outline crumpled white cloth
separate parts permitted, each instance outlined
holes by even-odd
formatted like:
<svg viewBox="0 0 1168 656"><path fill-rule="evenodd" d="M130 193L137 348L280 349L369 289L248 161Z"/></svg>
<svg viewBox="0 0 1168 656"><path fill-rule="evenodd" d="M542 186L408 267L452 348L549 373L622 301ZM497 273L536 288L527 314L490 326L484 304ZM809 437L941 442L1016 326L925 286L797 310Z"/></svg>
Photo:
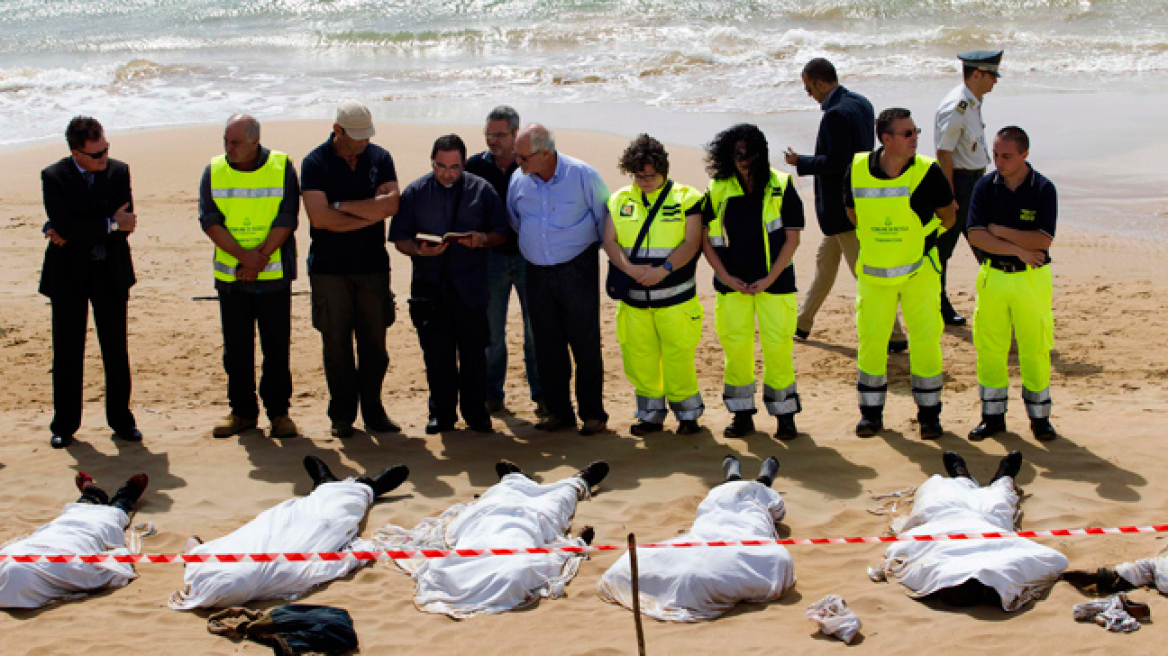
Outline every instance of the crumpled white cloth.
<svg viewBox="0 0 1168 656"><path fill-rule="evenodd" d="M881 564L868 572L872 579L896 578L910 597L920 598L946 588L955 587L973 578L996 590L1006 611L1014 611L1040 596L1055 583L1068 564L1066 557L1057 551L1022 538L894 543L888 549ZM911 514L902 522L893 522L898 535L929 535L1013 531L1018 510L1018 496L1011 478L1002 478L984 489L968 478L948 478L933 476L918 488Z"/></svg>
<svg viewBox="0 0 1168 656"><path fill-rule="evenodd" d="M18 563L7 560L0 564L0 608L37 608L53 602L83 597L87 593L109 587L124 587L137 576L132 565L114 562L86 563ZM125 531L130 519L121 509L112 506L69 503L59 516L30 535L10 541L0 549L3 554L94 554L105 553L127 555L132 552L126 548Z"/></svg>
<svg viewBox="0 0 1168 656"><path fill-rule="evenodd" d="M833 594L827 596L811 605L805 612L806 618L818 624L821 633L838 638L847 644L851 643L862 627L862 623L841 597Z"/></svg>
<svg viewBox="0 0 1168 656"><path fill-rule="evenodd" d="M638 549L640 608L643 614L662 621L691 622L716 618L740 602L768 602L779 598L795 584L792 558L781 544L755 547L734 547ZM778 536L775 524L785 516L785 504L777 492L755 481L732 481L714 487L698 507L696 519L690 531L664 543L734 540L774 539ZM627 552L604 574L598 585L598 594L606 601L632 609L632 591L629 558Z"/></svg>
<svg viewBox="0 0 1168 656"><path fill-rule="evenodd" d="M1128 563L1117 565L1115 569L1116 573L1134 586L1141 587L1154 585L1161 594L1168 594L1168 554L1163 553L1152 558L1147 558Z"/></svg>
<svg viewBox="0 0 1168 656"><path fill-rule="evenodd" d="M247 524L226 536L195 547L191 554L346 551L370 551L376 549L371 541L357 539L361 522L374 498L372 488L362 483L349 480L321 484L307 497L290 499L262 513ZM264 599L294 600L310 591L313 587L343 576L369 562L347 559L342 561L294 563L193 563L185 565L184 590L175 592L168 602L175 611L205 607L225 607L242 605L251 600Z"/></svg>
<svg viewBox="0 0 1168 656"><path fill-rule="evenodd" d="M1094 600L1076 605L1073 610L1073 616L1076 621L1091 621L1113 632L1129 633L1139 630L1141 624L1125 610L1123 604L1123 594L1119 593L1107 598Z"/></svg>
<svg viewBox="0 0 1168 656"><path fill-rule="evenodd" d="M427 518L412 530L390 524L380 530L375 537L379 549L463 549L586 546L583 540L568 535L578 499L589 497L588 486L582 478L573 477L543 486L520 474L509 474L474 502L455 505L436 518ZM396 560L396 564L416 581L415 606L422 611L447 615L456 619L466 619L481 613L499 613L532 605L542 598L560 598L578 570L582 554L553 553L547 554Z"/></svg>

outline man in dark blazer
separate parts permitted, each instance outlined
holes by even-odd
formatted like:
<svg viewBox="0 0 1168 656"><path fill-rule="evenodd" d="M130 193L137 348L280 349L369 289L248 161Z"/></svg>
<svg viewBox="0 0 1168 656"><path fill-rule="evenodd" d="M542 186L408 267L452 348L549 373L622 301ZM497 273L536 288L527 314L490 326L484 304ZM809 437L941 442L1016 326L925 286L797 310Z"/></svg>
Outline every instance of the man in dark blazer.
<svg viewBox="0 0 1168 656"><path fill-rule="evenodd" d="M52 313L54 417L50 426L52 448L68 447L81 423L83 392L83 364L89 305L93 306L94 322L102 354L106 380L106 416L115 438L135 442L143 439L130 408L131 376L127 346L127 306L129 289L136 282L127 237L136 228L136 217L132 210L131 178L127 165L108 156L109 146L99 121L80 115L71 121L65 135L72 154L42 170L43 197L48 220L44 231L50 242L46 250L39 291L51 300Z"/></svg>
<svg viewBox="0 0 1168 656"><path fill-rule="evenodd" d="M844 207L843 180L855 153L872 151L874 144L875 111L864 96L840 86L834 65L826 59L817 58L808 62L803 69L802 77L806 93L822 106L823 116L819 127L814 156L800 155L788 148L784 155L788 165L795 166L799 176L813 175L816 200L816 210L823 237L816 256L816 275L807 292L798 315L796 336L805 341L811 332L816 315L834 284L842 255L854 278L859 246L854 226L848 219ZM890 341L889 350L900 353L908 348L907 338L897 320Z"/></svg>

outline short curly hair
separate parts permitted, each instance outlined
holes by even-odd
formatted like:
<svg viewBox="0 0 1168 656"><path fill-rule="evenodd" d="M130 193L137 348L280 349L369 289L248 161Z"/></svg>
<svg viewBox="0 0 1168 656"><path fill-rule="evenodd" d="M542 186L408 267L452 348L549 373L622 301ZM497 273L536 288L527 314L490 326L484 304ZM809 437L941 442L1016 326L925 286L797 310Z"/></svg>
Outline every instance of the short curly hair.
<svg viewBox="0 0 1168 656"><path fill-rule="evenodd" d="M620 171L632 175L637 174L647 166L652 166L658 174L668 177L669 167L668 154L661 142L646 134L640 134L633 140L620 157L618 164Z"/></svg>
<svg viewBox="0 0 1168 656"><path fill-rule="evenodd" d="M717 134L713 140L706 147L706 169L710 177L716 180L730 179L738 174L735 156L738 142L745 142L746 152L755 157L750 170L752 180L765 180L769 178L770 171L769 152L766 137L756 125L743 123L735 125Z"/></svg>

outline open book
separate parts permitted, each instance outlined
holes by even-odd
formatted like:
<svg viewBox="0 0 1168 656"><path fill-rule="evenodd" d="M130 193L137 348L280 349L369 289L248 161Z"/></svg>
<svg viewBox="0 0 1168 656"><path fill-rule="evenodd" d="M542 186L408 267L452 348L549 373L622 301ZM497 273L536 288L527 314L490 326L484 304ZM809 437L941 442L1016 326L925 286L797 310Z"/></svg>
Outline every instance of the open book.
<svg viewBox="0 0 1168 656"><path fill-rule="evenodd" d="M448 232L441 236L425 233L417 233L414 238L419 241L435 244L440 244L444 242L450 243L471 235L471 232Z"/></svg>

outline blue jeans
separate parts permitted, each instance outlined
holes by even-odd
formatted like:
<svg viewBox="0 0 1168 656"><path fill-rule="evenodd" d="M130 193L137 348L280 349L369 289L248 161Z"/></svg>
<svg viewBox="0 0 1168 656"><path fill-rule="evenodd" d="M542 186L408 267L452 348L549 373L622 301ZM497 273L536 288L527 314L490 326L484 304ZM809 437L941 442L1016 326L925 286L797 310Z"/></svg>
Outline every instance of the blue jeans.
<svg viewBox="0 0 1168 656"><path fill-rule="evenodd" d="M493 251L488 254L488 278L489 302L487 310L490 335L490 342L486 350L486 401L503 403L505 394L504 387L507 371L506 325L511 288L513 285L519 297L524 331L523 344L526 374L531 393L531 399L537 403L542 401L535 351L527 303L526 262L521 254L501 254Z"/></svg>

